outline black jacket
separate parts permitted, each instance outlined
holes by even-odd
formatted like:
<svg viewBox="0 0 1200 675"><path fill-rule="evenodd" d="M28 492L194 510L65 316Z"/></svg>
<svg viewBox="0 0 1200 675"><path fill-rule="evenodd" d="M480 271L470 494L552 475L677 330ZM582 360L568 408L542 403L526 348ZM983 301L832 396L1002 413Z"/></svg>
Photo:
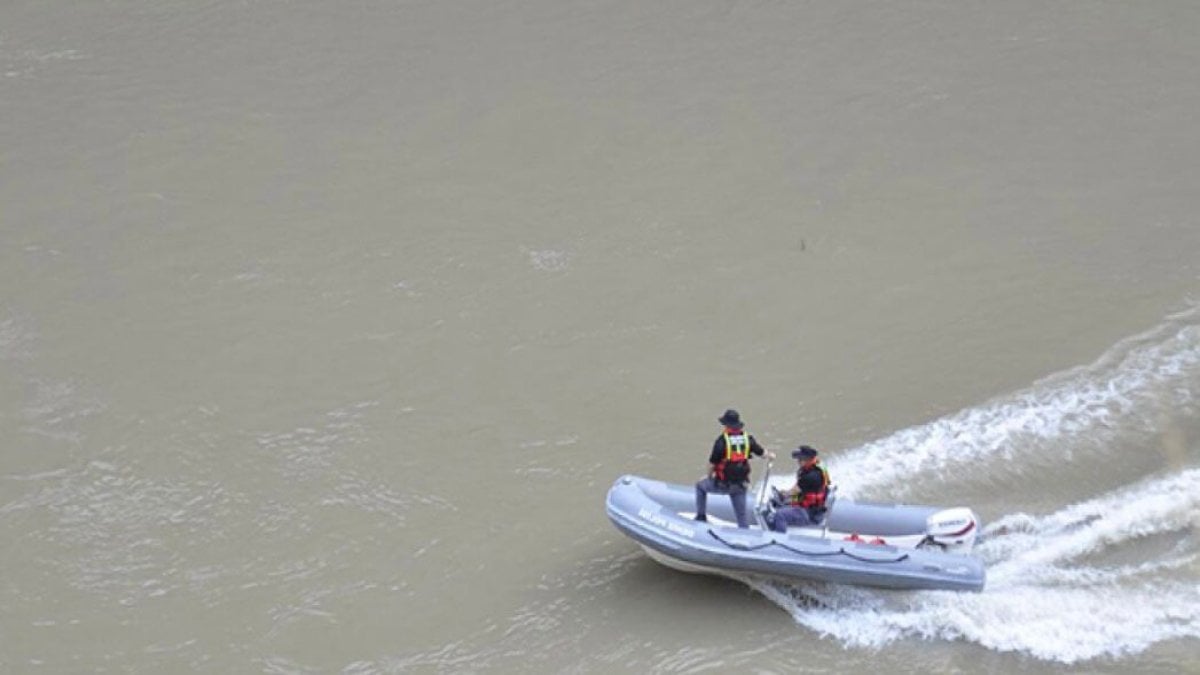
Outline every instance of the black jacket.
<svg viewBox="0 0 1200 675"><path fill-rule="evenodd" d="M799 494L798 499L803 499L803 495L817 493L827 490L826 479L823 469L819 465L815 464L806 469L802 468L797 471L796 478L796 482L799 489ZM824 512L825 508L823 505L819 507L810 507L809 512Z"/></svg>
<svg viewBox="0 0 1200 675"><path fill-rule="evenodd" d="M725 434L723 433L715 439L710 455L709 464L716 465L725 460L726 451ZM748 437L751 455L762 456L765 454L765 450L757 441L752 434L742 431Z"/></svg>

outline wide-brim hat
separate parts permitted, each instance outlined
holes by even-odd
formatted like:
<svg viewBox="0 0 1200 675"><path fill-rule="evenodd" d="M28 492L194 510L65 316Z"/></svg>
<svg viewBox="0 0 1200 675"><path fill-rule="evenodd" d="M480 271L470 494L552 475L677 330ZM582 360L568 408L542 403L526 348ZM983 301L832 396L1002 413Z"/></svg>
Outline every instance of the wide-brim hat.
<svg viewBox="0 0 1200 675"><path fill-rule="evenodd" d="M818 456L818 450L806 445L801 445L795 450L791 452L791 457L799 459L811 459Z"/></svg>
<svg viewBox="0 0 1200 675"><path fill-rule="evenodd" d="M728 427L735 428L739 428L743 426L739 413L733 409L727 409L724 413L718 420L718 422Z"/></svg>

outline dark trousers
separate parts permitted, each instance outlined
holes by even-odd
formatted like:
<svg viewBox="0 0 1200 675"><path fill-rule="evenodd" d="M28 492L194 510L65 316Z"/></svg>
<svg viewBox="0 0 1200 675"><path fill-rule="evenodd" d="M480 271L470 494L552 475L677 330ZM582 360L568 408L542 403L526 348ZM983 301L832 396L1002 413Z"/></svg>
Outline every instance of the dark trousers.
<svg viewBox="0 0 1200 675"><path fill-rule="evenodd" d="M800 527L819 524L823 520L823 516L813 517L807 508L795 506L785 506L775 511L771 518L770 526L772 530L779 532L786 532L788 526Z"/></svg>
<svg viewBox="0 0 1200 675"><path fill-rule="evenodd" d="M746 513L746 484L740 482L730 483L722 482L710 477L697 482L695 487L696 509L696 519L706 519L707 493L712 493L729 495L739 528L749 528Z"/></svg>

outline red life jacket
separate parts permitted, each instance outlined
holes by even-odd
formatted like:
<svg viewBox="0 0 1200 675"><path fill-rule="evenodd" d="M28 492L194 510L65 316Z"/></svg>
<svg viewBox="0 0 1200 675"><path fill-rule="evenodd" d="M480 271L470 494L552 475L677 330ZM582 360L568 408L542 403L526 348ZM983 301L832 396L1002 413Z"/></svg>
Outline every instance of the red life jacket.
<svg viewBox="0 0 1200 675"><path fill-rule="evenodd" d="M749 456L750 452L750 445L749 434L741 429L726 428L723 433L726 449L724 458L715 466L715 474L718 480L728 482L740 482L748 479L750 472Z"/></svg>
<svg viewBox="0 0 1200 675"><path fill-rule="evenodd" d="M791 505L811 509L824 507L828 492L829 478L828 473L823 466L819 465L819 461L812 466L820 471L822 480L821 486L818 491L810 492L798 493L792 497Z"/></svg>

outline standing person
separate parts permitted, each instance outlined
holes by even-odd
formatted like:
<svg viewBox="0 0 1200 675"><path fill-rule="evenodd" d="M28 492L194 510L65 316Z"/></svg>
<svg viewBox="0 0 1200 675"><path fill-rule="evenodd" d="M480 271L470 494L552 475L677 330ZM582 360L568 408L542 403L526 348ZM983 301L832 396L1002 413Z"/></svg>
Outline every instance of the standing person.
<svg viewBox="0 0 1200 675"><path fill-rule="evenodd" d="M774 457L774 453L769 453L745 430L737 410L729 409L717 420L724 427L722 433L715 439L709 458L710 467L707 476L695 485L696 512L695 520L706 521L707 493L727 494L730 498L739 528L748 528L746 513L746 489L750 473L749 455Z"/></svg>
<svg viewBox="0 0 1200 675"><path fill-rule="evenodd" d="M825 504L828 493L829 481L828 472L820 465L817 450L807 445L802 445L790 454L799 461L795 486L783 494L787 499L787 504L777 510L770 518L771 529L780 532L786 532L789 525L799 527L819 524L823 521L826 510Z"/></svg>

